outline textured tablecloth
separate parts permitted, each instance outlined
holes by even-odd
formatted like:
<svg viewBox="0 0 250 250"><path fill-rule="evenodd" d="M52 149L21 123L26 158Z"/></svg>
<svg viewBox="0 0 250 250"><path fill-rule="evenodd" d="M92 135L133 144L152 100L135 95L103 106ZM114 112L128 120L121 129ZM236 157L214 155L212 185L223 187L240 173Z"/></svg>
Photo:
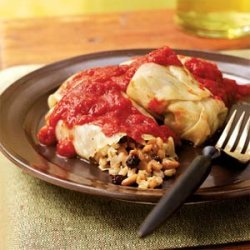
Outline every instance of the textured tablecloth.
<svg viewBox="0 0 250 250"><path fill-rule="evenodd" d="M158 230L153 234L144 239L137 238L137 229L153 206L129 203L98 197L94 197L57 187L25 174L8 160L0 152L0 249L8 250L23 249L158 249L180 247L208 245L250 240L250 197L247 197L209 203L186 205ZM38 67L37 65L31 65L12 68L0 73L0 91L10 83L12 79ZM242 54L249 56L249 51Z"/></svg>

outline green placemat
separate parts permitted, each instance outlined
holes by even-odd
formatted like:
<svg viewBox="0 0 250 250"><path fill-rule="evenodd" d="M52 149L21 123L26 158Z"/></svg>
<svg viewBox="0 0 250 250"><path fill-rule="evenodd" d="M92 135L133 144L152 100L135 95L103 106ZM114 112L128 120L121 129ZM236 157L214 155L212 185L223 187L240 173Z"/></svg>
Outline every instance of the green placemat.
<svg viewBox="0 0 250 250"><path fill-rule="evenodd" d="M1 214L7 223L3 226L5 236L1 242L3 249L130 249L156 249L224 243L250 240L250 197L212 203L191 205L186 205L166 223L152 235L144 239L138 238L136 233L140 224L153 207L149 205L141 205L85 195L51 185L32 177L22 172L5 158L0 157L1 190L6 194L0 198L1 202L5 207Z"/></svg>
<svg viewBox="0 0 250 250"><path fill-rule="evenodd" d="M247 197L209 203L186 205L179 211L166 223L153 234L144 239L137 238L137 229L153 206L129 203L86 195L57 187L25 174L0 153L0 249L8 250L23 249L158 249L180 247L208 245L250 240L250 197ZM4 83L3 79L7 79L5 86L9 83L10 79L21 75L21 70L26 72L38 66L14 68L0 75L2 80L0 87Z"/></svg>

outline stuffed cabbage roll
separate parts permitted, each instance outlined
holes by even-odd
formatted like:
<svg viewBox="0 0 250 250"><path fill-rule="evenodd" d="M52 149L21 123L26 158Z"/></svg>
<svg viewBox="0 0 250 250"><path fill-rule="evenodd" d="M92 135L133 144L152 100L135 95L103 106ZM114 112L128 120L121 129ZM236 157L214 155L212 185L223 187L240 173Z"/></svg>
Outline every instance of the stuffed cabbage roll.
<svg viewBox="0 0 250 250"><path fill-rule="evenodd" d="M76 155L88 160L93 161L103 170L108 170L112 177L113 183L124 185L136 185L140 188L154 188L162 184L164 177L174 175L179 164L175 153L174 142L175 135L166 125L158 125L155 119L142 108L128 98L119 85L108 76L106 68L95 70L100 72L88 77L86 75L76 82L77 75L69 79L61 90L59 97L55 101L51 103L49 112L46 116L46 125L38 132L38 137L41 143L47 145L56 144L58 154L65 157L72 157ZM105 71L106 78L104 79L101 71ZM58 92L52 96L58 95Z"/></svg>
<svg viewBox="0 0 250 250"><path fill-rule="evenodd" d="M175 66L165 66L154 63L147 63L142 65L141 65L132 78L128 86L127 91L128 96L155 116L159 116L164 119L164 123L169 125L182 138L190 141L197 145L201 144L219 128L223 123L227 112L227 108L222 100L214 98L211 92L206 88L202 87L200 83L183 67Z"/></svg>

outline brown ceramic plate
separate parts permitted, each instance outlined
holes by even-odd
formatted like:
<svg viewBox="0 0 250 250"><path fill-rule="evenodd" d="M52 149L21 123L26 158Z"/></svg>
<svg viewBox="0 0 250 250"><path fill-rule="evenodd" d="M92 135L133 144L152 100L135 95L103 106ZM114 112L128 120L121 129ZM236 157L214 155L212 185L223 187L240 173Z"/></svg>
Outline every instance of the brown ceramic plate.
<svg viewBox="0 0 250 250"><path fill-rule="evenodd" d="M107 172L103 172L96 167L83 160L77 158L65 160L56 156L54 147L44 147L39 145L36 136L38 130L43 123L44 115L48 109L47 102L47 97L51 93L68 77L78 71L92 67L117 64L127 60L131 57L141 55L146 53L151 49L136 49L134 50L126 50L94 53L80 56L55 63L44 67L29 74L12 84L1 96L0 119L0 137L1 149L4 154L24 171L47 182L69 189L93 195L97 195L134 202L155 203L168 189L176 179L182 173L196 155L200 152L199 148L195 149L187 145L182 147L179 151L181 165L177 177L164 182L163 189L149 190L140 190L134 187L123 187L112 184L109 176ZM231 162L226 164L218 164L214 166L210 175L199 189L190 199L190 201L205 201L214 200L246 195L250 193L250 166L243 168L239 168ZM250 81L249 60L240 58L213 53L196 51L177 50L178 54L181 54L204 58L215 61L223 72L233 77L237 77L244 82Z"/></svg>

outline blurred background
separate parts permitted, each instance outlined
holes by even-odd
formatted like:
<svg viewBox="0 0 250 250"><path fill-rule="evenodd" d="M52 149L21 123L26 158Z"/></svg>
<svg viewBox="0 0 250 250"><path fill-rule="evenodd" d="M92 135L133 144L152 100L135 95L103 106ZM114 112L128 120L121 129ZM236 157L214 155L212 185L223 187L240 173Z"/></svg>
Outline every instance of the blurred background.
<svg viewBox="0 0 250 250"><path fill-rule="evenodd" d="M87 13L119 12L120 11L129 11L153 9L168 8L174 8L175 4L175 0L110 0L0 0L0 18L32 17L46 17L50 16L71 15L77 15Z"/></svg>
<svg viewBox="0 0 250 250"><path fill-rule="evenodd" d="M232 39L250 35L250 0L169 0L84 0L0 0L0 19L27 18L38 17L67 16L73 16L85 14L91 14L113 12L128 12L141 10L172 9L176 9L176 22L187 31L191 32L196 35L204 37L219 38L227 38Z"/></svg>

